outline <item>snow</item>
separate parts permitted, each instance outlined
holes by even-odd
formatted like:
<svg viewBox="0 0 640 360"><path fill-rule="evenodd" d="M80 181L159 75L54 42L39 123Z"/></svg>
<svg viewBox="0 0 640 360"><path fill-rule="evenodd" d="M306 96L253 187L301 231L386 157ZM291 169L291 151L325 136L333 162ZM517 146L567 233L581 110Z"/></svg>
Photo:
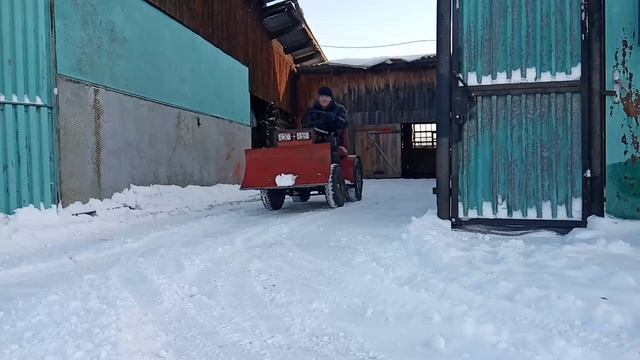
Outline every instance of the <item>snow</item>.
<svg viewBox="0 0 640 360"><path fill-rule="evenodd" d="M334 60L330 62L331 65L351 67L362 68L368 68L385 63L389 64L397 61L412 62L420 60L424 58L430 57L434 55L427 55L422 54L422 55L399 56L393 57L383 56L385 57L361 58L351 58Z"/></svg>
<svg viewBox="0 0 640 360"><path fill-rule="evenodd" d="M240 192L235 185L209 188L135 187L107 201L75 206L77 210L97 209L97 216L71 216L70 209L56 211L25 209L0 221L0 359L527 359L637 359L640 348L640 222L592 218L587 229L579 229L566 236L543 232L520 236L501 236L452 231L448 222L436 219L432 181L366 181L364 201L330 211L321 196L301 205L288 202L280 212L264 211L255 192Z"/></svg>
<svg viewBox="0 0 640 360"><path fill-rule="evenodd" d="M506 201L499 199L499 203L496 214L493 211L493 206L491 202L483 202L482 207L482 215L479 214L478 209L469 208L466 215L460 217L464 219L477 218L501 218L526 219L569 220L574 219L582 220L582 208L583 202L582 198L573 198L571 203L571 216L568 215L568 210L566 205L557 205L557 213L554 218L552 208L551 202L543 202L541 207L540 218L538 218L538 212L536 207L527 208L527 216L520 210L514 210L510 217ZM463 202L458 204L460 212L463 212L464 206Z"/></svg>
<svg viewBox="0 0 640 360"><path fill-rule="evenodd" d="M296 182L297 176L292 174L281 174L277 176L276 175L275 181L277 186L280 187L287 187L294 186Z"/></svg>
<svg viewBox="0 0 640 360"><path fill-rule="evenodd" d="M467 75L467 82L469 86L507 84L514 83L537 82L568 81L581 80L581 71L582 67L579 62L576 66L572 67L571 72L567 74L566 72L558 72L554 75L549 72L545 72L539 73L535 67L524 69L525 77L522 77L523 70L519 69L513 69L509 75L507 72L501 72L497 73L495 79L490 75L483 75L479 81L477 72L469 72Z"/></svg>
<svg viewBox="0 0 640 360"><path fill-rule="evenodd" d="M32 102L28 96L29 95L24 95L23 98L22 104L32 104ZM19 101L19 96L16 94L12 94L11 97L11 102L18 103ZM36 99L34 103L38 105L42 105L43 104L42 99L38 96L36 96ZM0 94L0 102L4 102L7 101L5 95L1 93Z"/></svg>

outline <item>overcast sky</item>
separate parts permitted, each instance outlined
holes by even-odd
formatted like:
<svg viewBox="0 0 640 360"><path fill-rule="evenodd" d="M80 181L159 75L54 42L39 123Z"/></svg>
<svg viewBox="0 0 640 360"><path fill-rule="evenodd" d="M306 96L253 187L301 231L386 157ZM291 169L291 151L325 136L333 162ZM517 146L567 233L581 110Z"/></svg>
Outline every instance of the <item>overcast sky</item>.
<svg viewBox="0 0 640 360"><path fill-rule="evenodd" d="M436 36L436 0L298 0L303 10L306 18L320 44L325 45L354 46L365 46L395 43L416 40L434 40ZM345 58L364 58L381 56L417 55L435 53L435 42L428 42L394 47L375 49L339 49L323 48L327 56L332 60Z"/></svg>

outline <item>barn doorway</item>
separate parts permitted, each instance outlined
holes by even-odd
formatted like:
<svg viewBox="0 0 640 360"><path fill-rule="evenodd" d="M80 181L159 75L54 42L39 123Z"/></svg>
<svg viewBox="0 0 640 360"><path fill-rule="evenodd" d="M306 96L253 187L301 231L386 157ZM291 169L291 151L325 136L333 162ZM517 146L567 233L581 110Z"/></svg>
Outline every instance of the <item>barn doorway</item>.
<svg viewBox="0 0 640 360"><path fill-rule="evenodd" d="M435 178L436 169L437 128L435 123L409 123L407 124L402 124L402 148L401 152L402 164L402 178Z"/></svg>

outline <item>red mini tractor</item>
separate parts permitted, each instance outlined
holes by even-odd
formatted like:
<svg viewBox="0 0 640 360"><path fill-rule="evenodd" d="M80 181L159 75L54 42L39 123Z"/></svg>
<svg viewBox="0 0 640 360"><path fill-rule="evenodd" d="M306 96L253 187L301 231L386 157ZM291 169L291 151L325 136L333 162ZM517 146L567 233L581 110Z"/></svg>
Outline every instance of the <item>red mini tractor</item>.
<svg viewBox="0 0 640 360"><path fill-rule="evenodd" d="M283 206L286 196L290 196L294 202L306 202L314 195L324 195L331 208L343 207L346 201L358 201L362 200L363 184L363 173L361 159L356 155L350 155L346 146L334 147L333 155L331 142L335 140L330 134L318 129L299 129L297 130L280 130L277 134L277 142L274 147L246 150L246 167L241 189L246 190L260 190L263 204L267 210L279 210ZM348 134L345 128L342 138L342 144L348 144Z"/></svg>

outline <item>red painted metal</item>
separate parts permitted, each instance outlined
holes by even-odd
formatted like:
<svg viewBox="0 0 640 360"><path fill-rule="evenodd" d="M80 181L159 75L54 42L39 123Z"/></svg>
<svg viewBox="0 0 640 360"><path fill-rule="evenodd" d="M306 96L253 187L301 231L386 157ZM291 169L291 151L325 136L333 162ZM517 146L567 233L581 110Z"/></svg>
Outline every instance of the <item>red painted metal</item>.
<svg viewBox="0 0 640 360"><path fill-rule="evenodd" d="M292 140L290 141L282 141L278 143L278 147L298 147L302 145L307 145L314 144L313 140Z"/></svg>
<svg viewBox="0 0 640 360"><path fill-rule="evenodd" d="M346 181L351 183L355 183L355 171L354 173L355 167L355 162L358 156L354 155L350 155L342 159L341 166L343 173L343 175Z"/></svg>
<svg viewBox="0 0 640 360"><path fill-rule="evenodd" d="M269 189L278 188L275 179L279 174L291 174L297 176L296 184L291 188L319 186L323 186L328 182L331 165L331 158L330 145L326 143L310 144L296 146L291 146L245 150L246 164L245 174L241 189Z"/></svg>

